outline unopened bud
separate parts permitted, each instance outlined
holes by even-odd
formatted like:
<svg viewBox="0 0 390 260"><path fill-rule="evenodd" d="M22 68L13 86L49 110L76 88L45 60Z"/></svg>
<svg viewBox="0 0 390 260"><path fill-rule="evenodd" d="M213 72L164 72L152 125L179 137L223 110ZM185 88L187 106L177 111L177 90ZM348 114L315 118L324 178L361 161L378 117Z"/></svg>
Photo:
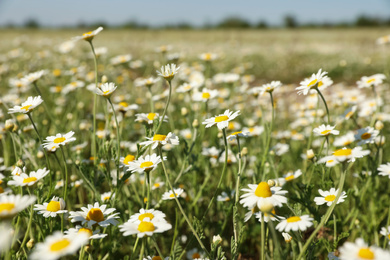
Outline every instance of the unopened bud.
<svg viewBox="0 0 390 260"><path fill-rule="evenodd" d="M101 79L102 84L103 83L105 83L109 80L108 79L106 75L103 75Z"/></svg>
<svg viewBox="0 0 390 260"><path fill-rule="evenodd" d="M21 159L20 159L16 162L16 166L20 168L23 168L25 165L24 161Z"/></svg>
<svg viewBox="0 0 390 260"><path fill-rule="evenodd" d="M183 107L181 109L181 114L182 116L186 116L188 113L188 112L187 108Z"/></svg>
<svg viewBox="0 0 390 260"><path fill-rule="evenodd" d="M35 242L34 239L30 239L27 243L26 245L28 249L29 248L30 249L34 247Z"/></svg>
<svg viewBox="0 0 390 260"><path fill-rule="evenodd" d="M195 119L192 124L193 127L196 128L199 126L199 121L196 119Z"/></svg>
<svg viewBox="0 0 390 260"><path fill-rule="evenodd" d="M283 231L282 236L283 236L286 243L287 243L291 242L292 238L288 233L284 233Z"/></svg>
<svg viewBox="0 0 390 260"><path fill-rule="evenodd" d="M275 155L275 153L272 149L269 153L271 155Z"/></svg>
<svg viewBox="0 0 390 260"><path fill-rule="evenodd" d="M315 155L313 150L312 149L308 149L310 150L307 150L306 155L308 160L309 158L309 160L313 159Z"/></svg>
<svg viewBox="0 0 390 260"><path fill-rule="evenodd" d="M213 244L220 244L222 241L222 239L220 235L216 235L218 236L213 236Z"/></svg>
<svg viewBox="0 0 390 260"><path fill-rule="evenodd" d="M381 130L383 129L384 125L382 121L378 120L375 124L375 129L380 131Z"/></svg>
<svg viewBox="0 0 390 260"><path fill-rule="evenodd" d="M222 138L223 137L223 133L222 132L218 132L218 138Z"/></svg>
<svg viewBox="0 0 390 260"><path fill-rule="evenodd" d="M243 148L241 152L242 156L243 154L244 156L248 154L248 148L247 147L243 147Z"/></svg>
<svg viewBox="0 0 390 260"><path fill-rule="evenodd" d="M14 130L12 129L14 128L16 124L14 120L13 119L9 119L5 121L5 129L8 131Z"/></svg>
<svg viewBox="0 0 390 260"><path fill-rule="evenodd" d="M269 179L271 180L267 180L269 181L267 182L270 187L271 187L275 186L276 182L275 184L275 180Z"/></svg>
<svg viewBox="0 0 390 260"><path fill-rule="evenodd" d="M37 155L37 159L38 158L40 159L44 157L44 153L42 151L38 151Z"/></svg>

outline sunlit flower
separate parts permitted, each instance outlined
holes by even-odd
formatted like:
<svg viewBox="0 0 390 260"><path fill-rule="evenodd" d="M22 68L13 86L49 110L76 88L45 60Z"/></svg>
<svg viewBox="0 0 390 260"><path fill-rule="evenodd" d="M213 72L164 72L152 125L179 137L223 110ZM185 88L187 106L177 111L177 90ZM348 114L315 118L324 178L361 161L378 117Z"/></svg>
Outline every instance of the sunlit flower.
<svg viewBox="0 0 390 260"><path fill-rule="evenodd" d="M65 231L65 237L72 237L77 234L84 234L90 239L88 240L95 239L101 239L107 236L107 234L100 233L100 229L98 227L94 232L92 229L83 227L77 224L75 228L69 228L69 230Z"/></svg>
<svg viewBox="0 0 390 260"><path fill-rule="evenodd" d="M304 231L308 228L313 225L312 221L313 219L308 215L304 215L302 216L293 216L281 221L276 227L277 230L281 232L283 231L285 232L289 232L290 230L294 231L298 231L299 230Z"/></svg>
<svg viewBox="0 0 390 260"><path fill-rule="evenodd" d="M347 146L351 144L355 141L355 136L353 132L350 132L346 134L346 135L335 138L333 145L337 147L343 147Z"/></svg>
<svg viewBox="0 0 390 260"><path fill-rule="evenodd" d="M158 164L162 162L161 157L156 154L152 154L152 155L141 156L136 160L129 162L127 171L142 173L145 172L150 172L154 170L157 166ZM163 160L166 160L166 157L164 157Z"/></svg>
<svg viewBox="0 0 390 260"><path fill-rule="evenodd" d="M73 40L78 40L83 39L87 41L92 41L95 36L100 33L103 29L103 27L100 27L95 30L93 31L90 31L82 34L84 35L80 36L73 37Z"/></svg>
<svg viewBox="0 0 390 260"><path fill-rule="evenodd" d="M83 211L76 211L78 212L71 211L69 217L72 223L77 222L81 222L81 224L87 223L88 227L90 227L97 223L99 226L106 227L110 225L114 225L114 226L118 224L117 218L119 218L119 213L110 214L117 209L113 208L106 209L107 205L104 204L100 206L96 201L94 205L88 204L88 208L82 207L81 210Z"/></svg>
<svg viewBox="0 0 390 260"><path fill-rule="evenodd" d="M22 113L26 114L31 112L35 108L43 102L43 101L40 95L36 97L28 97L28 99L19 106L15 106L12 108L10 108L8 113L10 114L15 113Z"/></svg>
<svg viewBox="0 0 390 260"><path fill-rule="evenodd" d="M50 171L45 168L41 169L36 170L38 171L32 171L28 176L26 173L22 173L18 176L19 175L13 175L12 177L13 179L9 181L8 180L8 185L19 186L31 186L33 185L45 177Z"/></svg>
<svg viewBox="0 0 390 260"><path fill-rule="evenodd" d="M73 254L77 252L80 248L88 242L88 236L83 233L78 233L70 235L63 235L61 232L57 231L51 235L47 236L44 242L37 244L34 250L30 256L30 259L35 260L42 260L40 259L53 260L58 259L63 256Z"/></svg>
<svg viewBox="0 0 390 260"><path fill-rule="evenodd" d="M171 81L178 72L180 68L181 67L176 67L176 64L169 64L161 67L161 71L156 71L158 75L164 78L168 81Z"/></svg>
<svg viewBox="0 0 390 260"><path fill-rule="evenodd" d="M122 64L125 63L129 62L132 58L133 57L129 54L125 54L127 55L119 55L114 57L110 59L110 63L114 65Z"/></svg>
<svg viewBox="0 0 390 260"><path fill-rule="evenodd" d="M376 74L368 77L367 76L363 76L359 81L357 81L358 88L368 88L372 86L377 86L383 83L383 80L387 79L385 78L387 77L383 74Z"/></svg>
<svg viewBox="0 0 390 260"><path fill-rule="evenodd" d="M285 219L284 217L276 215L275 209L272 209L271 212L268 213L264 212L264 213L260 211L255 213L254 215L258 220L261 224L262 218L263 213L264 215L264 222L268 223L270 221L280 221L281 219Z"/></svg>
<svg viewBox="0 0 390 260"><path fill-rule="evenodd" d="M389 177L390 179L390 163L386 163L388 164L382 164L378 167L377 171L378 169L378 175L385 176Z"/></svg>
<svg viewBox="0 0 390 260"><path fill-rule="evenodd" d="M150 220L157 221L165 221L165 219L166 215L162 212L158 210L150 209L142 209L144 208L140 209L139 213L132 215L128 221L131 222L143 221L145 218L149 218Z"/></svg>
<svg viewBox="0 0 390 260"><path fill-rule="evenodd" d="M156 219L151 219L148 217L146 217L141 220L137 220L136 222L130 221L130 220L125 223L124 224L119 226L121 232L124 232L123 235L126 236L137 234L137 237L141 238L145 236L151 236L155 233L161 233L166 231L172 228L172 225L165 221L166 220Z"/></svg>
<svg viewBox="0 0 390 260"><path fill-rule="evenodd" d="M14 216L35 202L36 198L35 196L30 196L24 195L26 196L16 195L1 195L0 198L0 219L13 217Z"/></svg>
<svg viewBox="0 0 390 260"><path fill-rule="evenodd" d="M120 159L120 163L124 165L124 166L128 166L130 162L134 161L135 160L135 156L130 154L126 155L126 157L121 157Z"/></svg>
<svg viewBox="0 0 390 260"><path fill-rule="evenodd" d="M24 84L28 85L33 83L39 80L42 76L46 74L46 70L39 70L41 71L34 72L27 75L22 78L21 80Z"/></svg>
<svg viewBox="0 0 390 260"><path fill-rule="evenodd" d="M282 187L271 187L265 182L261 182L257 185L255 184L248 184L249 188L242 189L242 191L247 192L241 196L240 202L243 206L251 209L257 205L258 208L261 208L264 203L270 203L276 206L282 206L283 203L287 203L287 198L282 196L288 192L280 189Z"/></svg>
<svg viewBox="0 0 390 260"><path fill-rule="evenodd" d="M136 117L135 121L142 122L140 123L146 122L148 124L153 124L154 120L161 120L162 118L163 117L158 115L160 114L156 113L140 113L135 115ZM166 122L168 121L168 117L166 116L165 116L163 121Z"/></svg>
<svg viewBox="0 0 390 260"><path fill-rule="evenodd" d="M382 235L386 237L386 240L389 240L389 245L390 243L390 227L389 225L386 229L386 227L382 227L380 233Z"/></svg>
<svg viewBox="0 0 390 260"><path fill-rule="evenodd" d="M237 131L239 132L235 132L233 133L228 136L227 135L227 140L230 141L235 140L233 139L237 139L237 137L247 137L249 136L249 132L247 131L248 132L242 131Z"/></svg>
<svg viewBox="0 0 390 260"><path fill-rule="evenodd" d="M108 83L105 83L101 85L97 88L95 88L94 92L98 95L108 98L110 98L110 97L117 88L118 87L114 85L116 84L112 82Z"/></svg>
<svg viewBox="0 0 390 260"><path fill-rule="evenodd" d="M311 77L301 82L300 83L300 87L297 87L296 90L299 90L298 93L299 94L307 95L311 89L319 88L323 84L323 80L328 77L326 76L329 73L327 72L322 72L322 69L321 69L315 74L313 73Z"/></svg>
<svg viewBox="0 0 390 260"><path fill-rule="evenodd" d="M205 120L202 124L206 124L206 126L204 127L208 128L216 124L217 124L217 127L221 130L228 127L229 122L238 116L240 112L239 110L235 112L230 112L229 108L228 110L225 111L224 114L220 114L219 116L213 117Z"/></svg>
<svg viewBox="0 0 390 260"><path fill-rule="evenodd" d="M287 182L294 180L300 176L302 175L302 171L300 169L294 172L289 172L282 177L284 178L279 178L278 181L280 185L284 185Z"/></svg>
<svg viewBox="0 0 390 260"><path fill-rule="evenodd" d="M283 84L279 81L272 81L272 82L265 84L260 87L260 95L262 95L266 92L271 93L276 89L280 88L282 85Z"/></svg>
<svg viewBox="0 0 390 260"><path fill-rule="evenodd" d="M324 125L324 124L318 127L313 129L313 132L318 136L328 136L332 134L333 135L338 135L339 133L339 131L338 130L334 130L335 126L328 125Z"/></svg>
<svg viewBox="0 0 390 260"><path fill-rule="evenodd" d="M326 203L327 207L328 206L332 205L337 196L338 190L334 189L336 188L332 188L328 191L324 191L321 189L318 190L318 191L322 197L315 197L314 200L317 205L322 205ZM340 196L337 202L337 204L339 204L345 201L346 196L347 198L346 192L343 191Z"/></svg>
<svg viewBox="0 0 390 260"><path fill-rule="evenodd" d="M373 127L364 127L366 128L359 129L357 134L355 136L355 140L359 142L358 143L357 145L361 145L375 142L375 138L379 135L379 131L374 129Z"/></svg>
<svg viewBox="0 0 390 260"><path fill-rule="evenodd" d="M183 189L179 188L178 189L174 189L174 193L172 190L170 190L166 192L162 195L162 200L170 200L175 199L175 194L179 199L180 195L185 191Z"/></svg>
<svg viewBox="0 0 390 260"><path fill-rule="evenodd" d="M49 203L46 202L42 204L44 205L36 204L33 206L35 207L34 210L39 212L37 213L40 214L44 214L42 215L46 218L51 217L56 217L58 213L59 214L62 214L67 212L67 210L65 210L65 201L61 198L56 197L54 196Z"/></svg>
<svg viewBox="0 0 390 260"><path fill-rule="evenodd" d="M390 259L390 252L384 250L378 247L374 246L368 246L368 244L366 244L362 238L356 238L355 243L349 242L345 242L339 249L340 254L339 256L340 260L361 260L374 259L379 260Z"/></svg>
<svg viewBox="0 0 390 260"><path fill-rule="evenodd" d="M152 149L156 149L159 146L163 146L167 144L175 145L179 145L179 139L174 133L170 132L166 135L156 134L152 137L148 138L148 137L145 138L149 140L147 141L141 142L140 145L147 146L152 145Z"/></svg>
<svg viewBox="0 0 390 260"><path fill-rule="evenodd" d="M330 155L332 156L326 156L322 158L317 162L320 163L325 163L326 167L332 167L338 164L339 162L336 157L337 156Z"/></svg>
<svg viewBox="0 0 390 260"><path fill-rule="evenodd" d="M212 90L205 88L203 88L201 92L197 91L194 92L192 96L192 100L194 101L201 102L206 102L217 97L218 97L219 91L217 90Z"/></svg>
<svg viewBox="0 0 390 260"><path fill-rule="evenodd" d="M199 57L201 60L208 61L212 61L218 58L218 55L214 53L203 53L199 55Z"/></svg>
<svg viewBox="0 0 390 260"><path fill-rule="evenodd" d="M357 159L355 158L361 158L371 153L370 152L369 150L363 150L363 148L359 146L352 149L344 147L344 148L337 150L333 152L333 155L337 161L342 162L346 160L348 160L348 162L353 162Z"/></svg>
<svg viewBox="0 0 390 260"><path fill-rule="evenodd" d="M75 132L71 131L69 133L63 134L60 133L55 136L48 136L44 142L43 147L49 150L54 147L54 148L58 148L61 145L66 145L67 143L75 141L76 139L77 138L73 137L74 133Z"/></svg>

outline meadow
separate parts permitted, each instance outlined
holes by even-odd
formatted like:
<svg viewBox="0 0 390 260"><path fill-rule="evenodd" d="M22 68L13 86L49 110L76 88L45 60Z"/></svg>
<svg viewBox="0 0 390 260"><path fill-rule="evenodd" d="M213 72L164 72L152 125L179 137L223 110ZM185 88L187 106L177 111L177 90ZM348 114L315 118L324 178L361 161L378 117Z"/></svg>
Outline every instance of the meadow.
<svg viewBox="0 0 390 260"><path fill-rule="evenodd" d="M388 34L388 28L364 29L332 29L206 30L141 30L99 29L88 32L80 30L1 30L0 53L0 235L0 257L7 259L227 259L390 259L389 243L390 237L390 165L388 141L390 116L388 79L389 45L376 43L377 39Z"/></svg>

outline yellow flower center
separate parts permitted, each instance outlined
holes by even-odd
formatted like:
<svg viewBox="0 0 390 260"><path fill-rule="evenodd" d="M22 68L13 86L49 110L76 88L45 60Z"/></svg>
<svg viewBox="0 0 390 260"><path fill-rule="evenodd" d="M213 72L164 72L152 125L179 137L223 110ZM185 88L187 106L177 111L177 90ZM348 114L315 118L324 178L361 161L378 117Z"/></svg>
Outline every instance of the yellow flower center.
<svg viewBox="0 0 390 260"><path fill-rule="evenodd" d="M335 156L348 156L352 154L352 150L350 149L338 149L340 150L336 150L333 154Z"/></svg>
<svg viewBox="0 0 390 260"><path fill-rule="evenodd" d="M355 112L352 111L348 112L345 116L345 118L350 118L354 113Z"/></svg>
<svg viewBox="0 0 390 260"><path fill-rule="evenodd" d="M154 134L153 141L164 141L166 139L166 135L164 135L156 134L155 136Z"/></svg>
<svg viewBox="0 0 390 260"><path fill-rule="evenodd" d="M152 260L161 260L163 259L159 256L156 256L152 257Z"/></svg>
<svg viewBox="0 0 390 260"><path fill-rule="evenodd" d="M128 107L128 103L126 102L120 102L119 105L123 107Z"/></svg>
<svg viewBox="0 0 390 260"><path fill-rule="evenodd" d="M315 79L311 81L308 85L309 87L313 87L317 82L317 79Z"/></svg>
<svg viewBox="0 0 390 260"><path fill-rule="evenodd" d="M266 182L260 182L257 187L255 191L255 195L258 197L267 198L272 196L272 193L269 186Z"/></svg>
<svg viewBox="0 0 390 260"><path fill-rule="evenodd" d="M15 208L15 204L13 203L9 203L5 202L7 203L0 203L0 213L1 213L5 211L10 211Z"/></svg>
<svg viewBox="0 0 390 260"><path fill-rule="evenodd" d="M61 209L60 202L56 201L50 201L47 206L46 210L52 212L56 212L60 210Z"/></svg>
<svg viewBox="0 0 390 260"><path fill-rule="evenodd" d="M159 188L160 187L160 183L155 183L153 186L157 188Z"/></svg>
<svg viewBox="0 0 390 260"><path fill-rule="evenodd" d="M294 179L296 177L294 175L290 175L286 177L285 178L286 181L290 181Z"/></svg>
<svg viewBox="0 0 390 260"><path fill-rule="evenodd" d="M329 202L334 201L336 197L335 195L329 195L325 197L325 200Z"/></svg>
<svg viewBox="0 0 390 260"><path fill-rule="evenodd" d="M138 231L143 232L151 232L155 230L155 226L151 222L141 221L141 222L138 226Z"/></svg>
<svg viewBox="0 0 390 260"><path fill-rule="evenodd" d="M215 117L215 122L221 122L225 121L229 119L229 117L225 115L221 115L223 116L219 116Z"/></svg>
<svg viewBox="0 0 390 260"><path fill-rule="evenodd" d="M107 201L110 200L110 196L105 196L103 199L103 201Z"/></svg>
<svg viewBox="0 0 390 260"><path fill-rule="evenodd" d="M27 105L20 108L23 109L27 111L29 110L29 108L33 105Z"/></svg>
<svg viewBox="0 0 390 260"><path fill-rule="evenodd" d="M197 259L201 257L199 253L198 254L197 252L193 254L192 257L193 259Z"/></svg>
<svg viewBox="0 0 390 260"><path fill-rule="evenodd" d="M237 135L242 134L242 131L237 131L239 132L235 132L230 135Z"/></svg>
<svg viewBox="0 0 390 260"><path fill-rule="evenodd" d="M37 181L37 178L35 177L27 177L29 178L25 178L23 181L23 183L28 183L32 182Z"/></svg>
<svg viewBox="0 0 390 260"><path fill-rule="evenodd" d="M330 130L325 130L320 133L322 135L326 135L332 131Z"/></svg>
<svg viewBox="0 0 390 260"><path fill-rule="evenodd" d="M50 251L52 251L57 252L62 250L66 248L71 244L69 240L65 238L62 239L53 243L50 247Z"/></svg>
<svg viewBox="0 0 390 260"><path fill-rule="evenodd" d="M88 234L89 237L93 235L93 233L91 229L86 228L83 228L79 229L78 233L83 233Z"/></svg>
<svg viewBox="0 0 390 260"><path fill-rule="evenodd" d="M375 255L374 252L373 252L368 248L361 248L358 253L358 255L360 258L367 259L375 259Z"/></svg>
<svg viewBox="0 0 390 260"><path fill-rule="evenodd" d="M99 209L101 208L93 208L91 209L90 209L87 215L86 220L88 221L92 220L98 222L100 222L104 220L104 216L101 210Z"/></svg>
<svg viewBox="0 0 390 260"><path fill-rule="evenodd" d="M287 220L288 223L291 223L300 221L302 219L298 216L292 216L294 217L289 217Z"/></svg>
<svg viewBox="0 0 390 260"><path fill-rule="evenodd" d="M140 168L147 168L153 166L153 162L149 161L147 161L142 163L141 162Z"/></svg>
<svg viewBox="0 0 390 260"><path fill-rule="evenodd" d="M110 91L111 90L107 90L103 92L103 95L107 95Z"/></svg>
<svg viewBox="0 0 390 260"><path fill-rule="evenodd" d="M149 113L147 116L148 119L150 120L154 120L156 116L156 113Z"/></svg>
<svg viewBox="0 0 390 260"><path fill-rule="evenodd" d="M59 138L55 138L53 142L57 144L60 143L64 142L66 139L65 137L57 137Z"/></svg>
<svg viewBox="0 0 390 260"><path fill-rule="evenodd" d="M367 82L368 84L374 82L375 80L375 78L374 78L367 80L366 84Z"/></svg>
<svg viewBox="0 0 390 260"><path fill-rule="evenodd" d="M332 159L330 160L328 160L327 163L331 163L335 161Z"/></svg>
<svg viewBox="0 0 390 260"><path fill-rule="evenodd" d="M206 53L204 56L205 61L206 60L210 60L211 58L211 53Z"/></svg>
<svg viewBox="0 0 390 260"><path fill-rule="evenodd" d="M84 35L82 36L86 37L91 36L92 32L93 31L90 31L82 34Z"/></svg>
<svg viewBox="0 0 390 260"><path fill-rule="evenodd" d="M155 216L151 213L143 213L145 214L141 214L138 219L141 221L145 220L143 219L145 218L149 218L151 221L154 217Z"/></svg>
<svg viewBox="0 0 390 260"><path fill-rule="evenodd" d="M370 138L371 138L371 134L369 133L365 133L361 135L361 139L366 140Z"/></svg>
<svg viewBox="0 0 390 260"><path fill-rule="evenodd" d="M129 154L129 155L126 156L123 162L123 163L127 165L128 163L135 160L135 156Z"/></svg>
<svg viewBox="0 0 390 260"><path fill-rule="evenodd" d="M202 98L205 99L209 99L210 98L210 94L211 93L206 92L202 93Z"/></svg>
<svg viewBox="0 0 390 260"><path fill-rule="evenodd" d="M318 83L318 87L321 87L323 84L323 82L321 81L319 82Z"/></svg>

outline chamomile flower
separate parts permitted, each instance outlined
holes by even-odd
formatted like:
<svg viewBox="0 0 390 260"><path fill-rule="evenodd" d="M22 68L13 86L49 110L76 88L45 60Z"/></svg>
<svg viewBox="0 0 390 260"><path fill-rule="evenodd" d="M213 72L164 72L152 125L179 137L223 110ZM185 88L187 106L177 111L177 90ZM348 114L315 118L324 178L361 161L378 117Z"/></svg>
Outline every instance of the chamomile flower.
<svg viewBox="0 0 390 260"><path fill-rule="evenodd" d="M284 178L280 178L277 180L280 185L284 185L285 183L293 180L297 178L302 175L302 171L300 169L294 172L289 172L282 177Z"/></svg>
<svg viewBox="0 0 390 260"><path fill-rule="evenodd" d="M6 218L10 218L14 216L35 202L36 198L35 196L31 196L25 195L26 196L16 195L1 195L0 198L0 219Z"/></svg>
<svg viewBox="0 0 390 260"><path fill-rule="evenodd" d="M261 212L262 211L257 212L254 214L256 218L257 218L260 223L262 222L262 215L264 214L264 222L268 223L270 221L278 221L282 219L286 219L284 217L276 215L275 209L272 209L270 213L264 212L265 213Z"/></svg>
<svg viewBox="0 0 390 260"><path fill-rule="evenodd" d="M156 154L152 154L152 155L141 156L136 160L129 162L127 171L142 173L147 172L149 172L154 171L158 164L162 162L162 161L161 157ZM166 160L166 157L163 157L163 160Z"/></svg>
<svg viewBox="0 0 390 260"><path fill-rule="evenodd" d="M44 75L47 73L46 70L39 70L41 71L34 72L27 75L22 78L21 80L24 84L28 85L33 83L37 81Z"/></svg>
<svg viewBox="0 0 390 260"><path fill-rule="evenodd" d="M100 33L103 29L103 27L98 27L96 30L87 32L82 34L82 36L79 36L73 37L73 40L78 40L82 39L88 41L92 41L95 36Z"/></svg>
<svg viewBox="0 0 390 260"><path fill-rule="evenodd" d="M41 169L36 170L38 171L32 171L28 176L26 173L22 173L18 176L19 175L13 175L12 177L13 179L9 181L8 180L8 185L19 186L23 187L24 186L32 186L46 176L50 171L45 168Z"/></svg>
<svg viewBox="0 0 390 260"><path fill-rule="evenodd" d="M151 236L155 233L162 233L172 228L172 225L165 221L166 220L156 219L150 219L149 217L145 217L142 221L138 220L136 222L130 221L130 220L125 223L124 224L119 226L121 232L124 232L123 235L126 236L137 234L137 237L141 238L145 236Z"/></svg>
<svg viewBox="0 0 390 260"><path fill-rule="evenodd" d="M130 162L134 161L135 160L135 156L130 154L126 155L126 157L121 157L120 159L120 163L124 165L124 166L128 166Z"/></svg>
<svg viewBox="0 0 390 260"><path fill-rule="evenodd" d="M116 65L125 63L129 62L132 58L133 57L129 54L125 54L127 55L119 55L114 57L110 59L110 63L113 65Z"/></svg>
<svg viewBox="0 0 390 260"><path fill-rule="evenodd" d="M77 234L84 234L90 239L88 240L95 239L101 239L107 236L107 234L104 234L100 233L100 229L99 228L94 231L91 230L93 229L83 227L77 224L75 228L71 228L63 233L67 234L66 235L67 238L67 236L71 237Z"/></svg>
<svg viewBox="0 0 390 260"><path fill-rule="evenodd" d="M165 183L158 180L158 179L152 184L151 189L151 190L155 190L160 188L164 186L165 184Z"/></svg>
<svg viewBox="0 0 390 260"><path fill-rule="evenodd" d="M225 192L220 193L222 194L217 196L217 201L224 202L230 201L232 198L230 197L233 197L235 192L233 191L231 192L231 196L229 196L227 192L223 191Z"/></svg>
<svg viewBox="0 0 390 260"><path fill-rule="evenodd" d="M248 137L249 135L249 131L243 132L245 131L237 131L239 132L235 132L231 134L228 137L227 135L227 140L230 141L235 140L233 139L237 139L237 137Z"/></svg>
<svg viewBox="0 0 390 260"><path fill-rule="evenodd" d="M321 189L318 190L318 191L322 197L315 197L314 200L317 205L322 205L326 203L327 206L329 206L333 203L337 196L338 190L334 189L336 188L332 188L328 191L324 191ZM339 204L345 201L346 196L347 198L346 192L343 191L340 196L336 204Z"/></svg>
<svg viewBox="0 0 390 260"><path fill-rule="evenodd" d="M313 219L308 215L304 215L302 216L293 216L281 221L276 227L277 230L281 232L289 232L290 230L294 231L298 231L299 230L304 231L308 228L313 225L312 221Z"/></svg>
<svg viewBox="0 0 390 260"><path fill-rule="evenodd" d="M94 92L98 95L102 96L106 98L110 98L110 97L117 88L118 87L114 85L116 84L112 82L108 83L105 83L103 84L99 87L94 89Z"/></svg>
<svg viewBox="0 0 390 260"><path fill-rule="evenodd" d="M152 86L160 80L160 78L148 77L150 78L138 78L134 81L134 85L137 87L144 87L142 86L150 87Z"/></svg>
<svg viewBox="0 0 390 260"><path fill-rule="evenodd" d="M35 204L34 207L35 207L34 210L39 212L37 213L40 214L44 214L42 215L46 218L51 217L56 217L58 213L59 214L63 214L67 212L67 210L65 210L65 201L61 198L56 197L54 196L49 203L46 202L41 205L39 204Z"/></svg>
<svg viewBox="0 0 390 260"><path fill-rule="evenodd" d="M386 229L386 227L382 227L380 233L381 235L385 236L388 241L389 239L389 245L390 243L390 227L389 225Z"/></svg>
<svg viewBox="0 0 390 260"><path fill-rule="evenodd" d="M260 95L262 95L266 92L271 93L276 89L280 88L282 85L283 84L279 81L272 81L272 82L262 85L260 89Z"/></svg>
<svg viewBox="0 0 390 260"><path fill-rule="evenodd" d="M136 117L135 121L139 122L144 123L144 122L148 124L153 124L154 120L160 120L163 118L157 113L140 113L135 115ZM168 121L168 117L166 116L165 116L163 121L166 122Z"/></svg>
<svg viewBox="0 0 390 260"><path fill-rule="evenodd" d="M171 81L178 72L180 68L181 67L176 67L176 64L169 64L161 67L161 71L156 71L158 75L164 78L168 81Z"/></svg>
<svg viewBox="0 0 390 260"><path fill-rule="evenodd" d="M311 89L314 89L322 86L323 82L324 79L329 77L326 76L327 72L322 72L322 69L321 69L315 74L313 73L311 77L301 82L300 83L300 87L297 87L296 90L300 90L298 92L299 96L300 94L307 95Z"/></svg>
<svg viewBox="0 0 390 260"><path fill-rule="evenodd" d="M384 45L385 44L390 43L390 35L387 35L385 36L380 37L376 40L376 44L380 45Z"/></svg>
<svg viewBox="0 0 390 260"><path fill-rule="evenodd" d="M356 104L355 106L350 107L345 110L343 114L342 118L346 120L350 119L355 113L357 109L357 108Z"/></svg>
<svg viewBox="0 0 390 260"><path fill-rule="evenodd" d="M357 145L361 145L375 142L375 138L379 135L379 131L374 129L373 127L364 127L366 128L359 129L357 134L355 136L355 140L359 142L358 143Z"/></svg>
<svg viewBox="0 0 390 260"><path fill-rule="evenodd" d="M48 136L44 142L43 147L49 150L49 149L53 147L57 148L61 145L66 145L67 143L75 141L76 139L77 138L73 137L74 133L75 132L71 131L69 133L63 134L60 133L55 136Z"/></svg>
<svg viewBox="0 0 390 260"><path fill-rule="evenodd" d="M372 259L381 260L390 259L390 252L384 250L378 247L374 246L368 246L368 244L366 244L362 238L357 238L355 242L356 243L349 242L345 242L339 249L340 254L339 256L340 260L361 260Z"/></svg>
<svg viewBox="0 0 390 260"><path fill-rule="evenodd" d="M245 132L249 132L248 136L257 136L261 135L264 131L264 127L262 126L254 126L249 128L245 127L244 127L242 131Z"/></svg>
<svg viewBox="0 0 390 260"><path fill-rule="evenodd" d="M15 113L22 113L26 114L31 112L32 111L39 105L43 102L41 96L33 97L29 96L28 99L19 106L15 106L12 108L10 108L8 113L10 114Z"/></svg>
<svg viewBox="0 0 390 260"><path fill-rule="evenodd" d="M203 255L202 252L201 252L196 248L192 248L194 249L188 250L188 252L186 254L187 259L190 260L194 260L198 259L199 260L199 259L203 260L202 255Z"/></svg>
<svg viewBox="0 0 390 260"><path fill-rule="evenodd" d="M97 201L94 205L88 204L88 208L82 207L81 210L76 212L72 211L70 213L71 222L81 222L81 224L87 223L88 227L90 227L96 224L103 227L106 227L110 225L117 225L118 223L117 218L119 218L119 213L110 214L117 209L113 208L106 209L107 205L104 204L100 206Z"/></svg>
<svg viewBox="0 0 390 260"><path fill-rule="evenodd" d="M147 141L141 142L140 145L147 146L152 145L152 149L156 149L159 146L163 146L167 144L175 145L179 145L179 139L174 133L170 132L166 135L156 134L152 137L148 138L149 137L146 137Z"/></svg>
<svg viewBox="0 0 390 260"><path fill-rule="evenodd" d="M326 156L322 158L317 162L320 163L325 163L325 166L328 167L332 167L338 164L339 162L336 158L336 157L332 155L333 156Z"/></svg>
<svg viewBox="0 0 390 260"><path fill-rule="evenodd" d="M374 74L376 75L368 76L364 76L358 81L357 82L358 88L368 88L372 86L377 86L383 83L383 82L386 78L387 77L383 74Z"/></svg>
<svg viewBox="0 0 390 260"><path fill-rule="evenodd" d="M289 233L282 232L282 235L286 243L287 243L291 242L292 238L291 235L287 234Z"/></svg>
<svg viewBox="0 0 390 260"><path fill-rule="evenodd" d="M343 136L338 137L334 139L333 145L336 147L343 147L347 146L351 144L355 141L355 136L353 132L349 132Z"/></svg>
<svg viewBox="0 0 390 260"><path fill-rule="evenodd" d="M219 91L217 90L212 90L205 88L203 88L201 92L197 91L194 92L192 96L192 100L194 101L201 102L206 102L217 97L219 93Z"/></svg>
<svg viewBox="0 0 390 260"><path fill-rule="evenodd" d="M102 193L101 196L101 201L104 202L108 202L112 199L115 198L115 192L113 195L112 192L104 192L106 193Z"/></svg>
<svg viewBox="0 0 390 260"><path fill-rule="evenodd" d="M165 221L165 219L166 215L162 212L158 210L150 209L143 209L143 208L138 211L140 212L133 215L132 215L128 221L131 222L143 221L145 218L149 218L150 220L157 221Z"/></svg>
<svg viewBox="0 0 390 260"><path fill-rule="evenodd" d="M204 61L212 61L218 58L218 55L214 53L203 53L199 55L199 59L203 60Z"/></svg>
<svg viewBox="0 0 390 260"><path fill-rule="evenodd" d="M41 259L49 260L53 260L61 258L63 256L73 254L77 252L80 248L88 242L88 235L84 233L78 233L70 235L65 235L58 231L57 231L46 238L44 242L37 244L34 250L30 256L30 259L35 260L43 260Z"/></svg>
<svg viewBox="0 0 390 260"><path fill-rule="evenodd" d="M338 130L334 130L335 126L328 125L324 125L324 124L318 127L313 129L313 131L317 136L321 136L338 135L339 133L339 131Z"/></svg>
<svg viewBox="0 0 390 260"><path fill-rule="evenodd" d="M270 187L267 182L260 182L258 185L254 184L248 184L249 189L245 188L241 191L247 192L239 197L241 198L240 202L243 206L251 209L256 206L260 209L264 203L270 203L275 206L282 206L283 203L287 203L287 198L282 196L288 192L280 189L283 189L280 187Z"/></svg>
<svg viewBox="0 0 390 260"><path fill-rule="evenodd" d="M342 162L346 160L348 160L348 162L353 162L357 159L355 158L361 158L371 153L370 152L369 150L363 150L363 148L359 146L352 149L344 147L344 148L334 151L333 154L334 157L337 161Z"/></svg>
<svg viewBox="0 0 390 260"><path fill-rule="evenodd" d="M162 200L170 200L175 199L175 194L179 199L180 195L184 192L184 190L180 188L176 189L174 187L174 191L170 190L166 192L162 195Z"/></svg>
<svg viewBox="0 0 390 260"><path fill-rule="evenodd" d="M208 128L216 124L217 124L217 127L221 130L228 127L229 122L238 116L240 112L240 110L239 110L235 112L231 112L229 109L225 111L224 114L221 114L218 116L207 119L203 122L201 123L207 125L204 127Z"/></svg>
<svg viewBox="0 0 390 260"><path fill-rule="evenodd" d="M382 164L378 167L377 171L378 169L378 175L385 176L389 177L390 179L390 163L386 163L388 164Z"/></svg>

